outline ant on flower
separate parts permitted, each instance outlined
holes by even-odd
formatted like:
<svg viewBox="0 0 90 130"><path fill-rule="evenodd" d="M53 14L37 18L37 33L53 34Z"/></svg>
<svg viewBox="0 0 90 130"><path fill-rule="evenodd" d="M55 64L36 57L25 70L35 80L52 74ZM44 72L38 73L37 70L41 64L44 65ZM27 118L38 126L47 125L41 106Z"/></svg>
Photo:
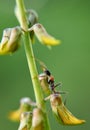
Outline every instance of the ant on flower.
<svg viewBox="0 0 90 130"><path fill-rule="evenodd" d="M55 82L54 77L48 69L44 68L44 71L43 71L46 75L48 78L47 82L48 82L50 90L54 93L58 93L60 92L56 92L55 89L57 86L61 86L61 83L59 83L55 85Z"/></svg>
<svg viewBox="0 0 90 130"><path fill-rule="evenodd" d="M39 79L40 81L44 79L46 80L45 84L46 83L48 84L46 86L50 89L51 93L65 93L63 92L58 92L54 89L58 86L60 86L61 88L62 84L61 82L60 82L56 84L55 83L55 79L53 75L51 73L47 68L44 63L38 60L40 64L43 71L44 72L39 75Z"/></svg>

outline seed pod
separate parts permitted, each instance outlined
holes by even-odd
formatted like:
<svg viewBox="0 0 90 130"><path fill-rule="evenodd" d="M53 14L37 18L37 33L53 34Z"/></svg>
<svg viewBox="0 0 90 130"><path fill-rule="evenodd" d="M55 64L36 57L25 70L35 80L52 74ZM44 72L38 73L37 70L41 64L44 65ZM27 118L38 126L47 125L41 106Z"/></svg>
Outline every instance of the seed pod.
<svg viewBox="0 0 90 130"><path fill-rule="evenodd" d="M48 82L48 76L47 78L46 74L43 73L39 75L39 79L42 89L44 93L44 94L48 95L52 94L51 93Z"/></svg>
<svg viewBox="0 0 90 130"><path fill-rule="evenodd" d="M32 113L30 112L25 112L21 114L20 123L18 130L30 130L32 123Z"/></svg>
<svg viewBox="0 0 90 130"><path fill-rule="evenodd" d="M64 125L76 125L85 123L85 120L81 120L75 117L65 106L62 101L62 99L60 95L58 94L52 94L50 97L50 101L52 109L53 112L59 122L60 123Z"/></svg>
<svg viewBox="0 0 90 130"><path fill-rule="evenodd" d="M46 130L45 127L44 114L41 110L42 109L37 108L36 107L33 111L32 123L32 127L31 130Z"/></svg>
<svg viewBox="0 0 90 130"><path fill-rule="evenodd" d="M36 23L36 24L32 26L29 30L30 31L32 31L33 30L36 36L41 43L45 45L50 46L58 45L60 42L60 41L55 39L55 38L48 34L44 27L42 27L44 26L39 23Z"/></svg>
<svg viewBox="0 0 90 130"><path fill-rule="evenodd" d="M17 27L12 28L8 28L3 31L3 35L0 45L0 54L9 54L14 52L18 49L20 45L21 35L21 28L17 26Z"/></svg>
<svg viewBox="0 0 90 130"><path fill-rule="evenodd" d="M20 101L20 105L19 109L16 110L9 113L9 119L11 119L13 121L19 121L20 119L20 117L23 112L27 112L32 110L32 106L35 106L37 104L33 102L30 98L26 97L24 99L23 97Z"/></svg>

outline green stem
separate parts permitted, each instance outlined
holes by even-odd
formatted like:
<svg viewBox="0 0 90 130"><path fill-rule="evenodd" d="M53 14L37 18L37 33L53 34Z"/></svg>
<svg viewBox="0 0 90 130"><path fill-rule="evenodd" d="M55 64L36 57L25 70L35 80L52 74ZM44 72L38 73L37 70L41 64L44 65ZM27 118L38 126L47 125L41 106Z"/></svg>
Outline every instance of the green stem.
<svg viewBox="0 0 90 130"><path fill-rule="evenodd" d="M46 113L46 111L45 104L43 99L44 99L41 89L39 80L38 79L38 75L36 66L35 61L34 55L31 42L29 34L27 31L28 29L28 25L26 17L24 4L23 0L16 0L17 7L18 9L19 17L19 21L22 29L26 31L23 35L24 41L25 50L27 59L30 72L33 85L33 87L36 99L37 106L41 108L43 112L44 111ZM47 114L46 114L45 115L44 119L45 117L46 126L46 130L50 130L48 119Z"/></svg>
<svg viewBox="0 0 90 130"><path fill-rule="evenodd" d="M27 59L30 72L33 84L35 94L36 98L37 105L40 107L41 104L41 108L44 104L43 101L43 96L41 91L40 84L38 79L38 75L36 67L35 62L33 51L32 46L30 39L29 34L28 32L24 32L23 39L24 37L24 41L25 45L24 43L26 55ZM22 29L27 31L28 27L28 26L26 18L24 5L23 0L16 0L18 9L19 16L20 18L19 17L21 26Z"/></svg>

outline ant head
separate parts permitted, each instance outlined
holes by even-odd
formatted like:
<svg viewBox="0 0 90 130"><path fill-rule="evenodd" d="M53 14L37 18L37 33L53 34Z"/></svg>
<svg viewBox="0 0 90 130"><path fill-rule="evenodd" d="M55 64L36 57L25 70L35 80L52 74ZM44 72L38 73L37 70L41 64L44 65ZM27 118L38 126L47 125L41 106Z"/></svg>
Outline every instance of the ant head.
<svg viewBox="0 0 90 130"><path fill-rule="evenodd" d="M51 76L51 74L49 70L45 70L44 72L47 76Z"/></svg>

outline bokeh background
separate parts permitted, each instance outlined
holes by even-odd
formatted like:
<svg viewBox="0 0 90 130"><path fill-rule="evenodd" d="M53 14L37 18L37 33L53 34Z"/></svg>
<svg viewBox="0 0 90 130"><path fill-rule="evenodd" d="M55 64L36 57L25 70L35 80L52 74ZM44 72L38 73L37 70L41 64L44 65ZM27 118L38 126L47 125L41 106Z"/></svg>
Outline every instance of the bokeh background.
<svg viewBox="0 0 90 130"><path fill-rule="evenodd" d="M33 45L34 52L36 57L42 60L48 67L51 71L55 78L55 82L61 81L63 84L61 90L70 92L67 99L67 106L72 113L78 117L87 120L85 124L77 126L63 126L59 124L55 119L51 111L50 107L47 108L50 120L52 130L90 130L90 0L25 0L26 7L35 9L39 15L39 22L43 24L46 28L50 34L54 35L57 38L62 40L62 45L54 47L50 50L46 47L42 45L36 40L36 44ZM5 130L7 129L12 130L17 130L19 123L14 123L7 119L8 113L12 110L18 108L19 104L19 100L23 97L28 96L35 100L30 77L26 58L23 45L22 45L19 51L10 56L0 56L0 130ZM19 25L16 18L14 14L15 0L0 0L0 40L2 36L2 32L4 28L11 27ZM40 68L39 71L40 73Z"/></svg>

